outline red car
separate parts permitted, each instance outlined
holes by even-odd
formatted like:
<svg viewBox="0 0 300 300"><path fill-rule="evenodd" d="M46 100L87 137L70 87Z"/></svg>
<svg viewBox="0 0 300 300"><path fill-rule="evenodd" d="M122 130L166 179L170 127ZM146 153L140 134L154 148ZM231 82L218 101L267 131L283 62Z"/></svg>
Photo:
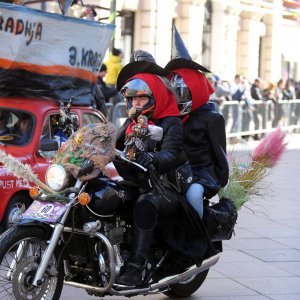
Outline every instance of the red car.
<svg viewBox="0 0 300 300"><path fill-rule="evenodd" d="M65 141L65 137L61 135L57 127L57 121L59 117L59 102L51 100L10 97L0 97L0 149L17 158L24 163L29 164L34 171L43 182L45 173L49 165L51 159L54 155L56 151L48 151L43 145L43 139L57 141L59 143ZM28 190L31 184L25 180L16 178L0 163L0 227L2 231L8 227L20 207L24 204L27 208L31 202ZM70 111L77 116L80 126L92 123L103 122L103 118L97 110L88 106L74 106Z"/></svg>

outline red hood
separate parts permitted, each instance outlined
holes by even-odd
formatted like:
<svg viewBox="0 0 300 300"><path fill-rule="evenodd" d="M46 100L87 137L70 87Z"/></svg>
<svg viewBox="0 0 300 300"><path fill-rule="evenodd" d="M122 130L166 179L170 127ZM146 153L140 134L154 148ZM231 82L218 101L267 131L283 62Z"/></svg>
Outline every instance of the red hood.
<svg viewBox="0 0 300 300"><path fill-rule="evenodd" d="M168 90L162 81L158 76L152 74L144 73L135 75L128 80L129 81L134 78L138 78L146 82L150 88L153 94L155 101L155 110L153 115L151 119L158 119L163 118L169 116L180 116L180 112L179 112L174 94Z"/></svg>
<svg viewBox="0 0 300 300"><path fill-rule="evenodd" d="M183 68L179 69L176 69L171 72L176 73L180 75L183 79L190 90L192 95L192 111L196 110L198 108L204 104L207 103L211 94L214 93L214 88L213 88L208 80L203 74L196 70L190 69Z"/></svg>

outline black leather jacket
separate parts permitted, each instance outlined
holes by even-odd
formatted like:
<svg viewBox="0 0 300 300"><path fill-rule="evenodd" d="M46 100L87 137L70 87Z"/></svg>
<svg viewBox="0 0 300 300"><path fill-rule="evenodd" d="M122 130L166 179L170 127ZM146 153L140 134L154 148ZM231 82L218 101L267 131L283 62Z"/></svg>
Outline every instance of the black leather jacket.
<svg viewBox="0 0 300 300"><path fill-rule="evenodd" d="M228 182L229 170L226 154L226 145L225 122L223 116L213 110L213 106L207 104L190 113L190 114L184 124L184 148L191 166L194 178L194 182L200 182L204 187L204 196L210 198L217 194L220 188L225 186Z"/></svg>
<svg viewBox="0 0 300 300"><path fill-rule="evenodd" d="M165 118L154 120L155 125L163 128L163 137L161 141L148 140L148 150L153 156L153 164L159 174L163 174L183 164L187 161L186 156L183 150L183 131L182 122L179 117L165 117ZM129 166L116 160L114 163L120 175L126 180L130 180L137 181L144 180L145 176L139 177L140 173L136 168ZM126 129L131 122L128 118L119 130L116 143L116 148L120 150L124 150L125 134Z"/></svg>

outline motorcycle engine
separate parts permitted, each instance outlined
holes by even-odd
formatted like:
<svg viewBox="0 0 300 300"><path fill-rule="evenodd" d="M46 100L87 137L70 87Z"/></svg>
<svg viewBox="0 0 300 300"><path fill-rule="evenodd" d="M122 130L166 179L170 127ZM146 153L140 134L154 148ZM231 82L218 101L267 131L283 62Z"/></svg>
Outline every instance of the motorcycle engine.
<svg viewBox="0 0 300 300"><path fill-rule="evenodd" d="M115 266L116 274L119 274L120 270L124 263L123 249L124 249L123 245L126 240L127 242L127 236L126 225L125 221L120 218L121 217L116 217L113 221L109 222L103 222L103 234L107 237L111 244L113 248L115 259ZM102 253L100 252L98 257L99 261L100 270L105 270L107 266L103 264L104 260L102 256Z"/></svg>
<svg viewBox="0 0 300 300"><path fill-rule="evenodd" d="M112 245L116 245L120 248L120 244L124 241L124 234L126 230L125 228L126 226L125 221L123 221L118 217L116 217L115 222L108 222L103 224L104 232L105 235L109 240Z"/></svg>

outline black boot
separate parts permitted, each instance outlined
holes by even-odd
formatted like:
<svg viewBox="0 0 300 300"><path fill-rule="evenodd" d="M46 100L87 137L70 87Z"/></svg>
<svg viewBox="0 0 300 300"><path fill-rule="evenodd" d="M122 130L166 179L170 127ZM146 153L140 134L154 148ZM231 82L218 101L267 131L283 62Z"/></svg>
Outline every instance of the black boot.
<svg viewBox="0 0 300 300"><path fill-rule="evenodd" d="M143 279L143 272L145 269L147 262L147 254L151 243L152 237L153 229L143 230L135 226L134 231L134 240L133 244L131 257L129 259L125 269L125 274L121 275L118 281L118 284L129 286L135 286L141 284Z"/></svg>

